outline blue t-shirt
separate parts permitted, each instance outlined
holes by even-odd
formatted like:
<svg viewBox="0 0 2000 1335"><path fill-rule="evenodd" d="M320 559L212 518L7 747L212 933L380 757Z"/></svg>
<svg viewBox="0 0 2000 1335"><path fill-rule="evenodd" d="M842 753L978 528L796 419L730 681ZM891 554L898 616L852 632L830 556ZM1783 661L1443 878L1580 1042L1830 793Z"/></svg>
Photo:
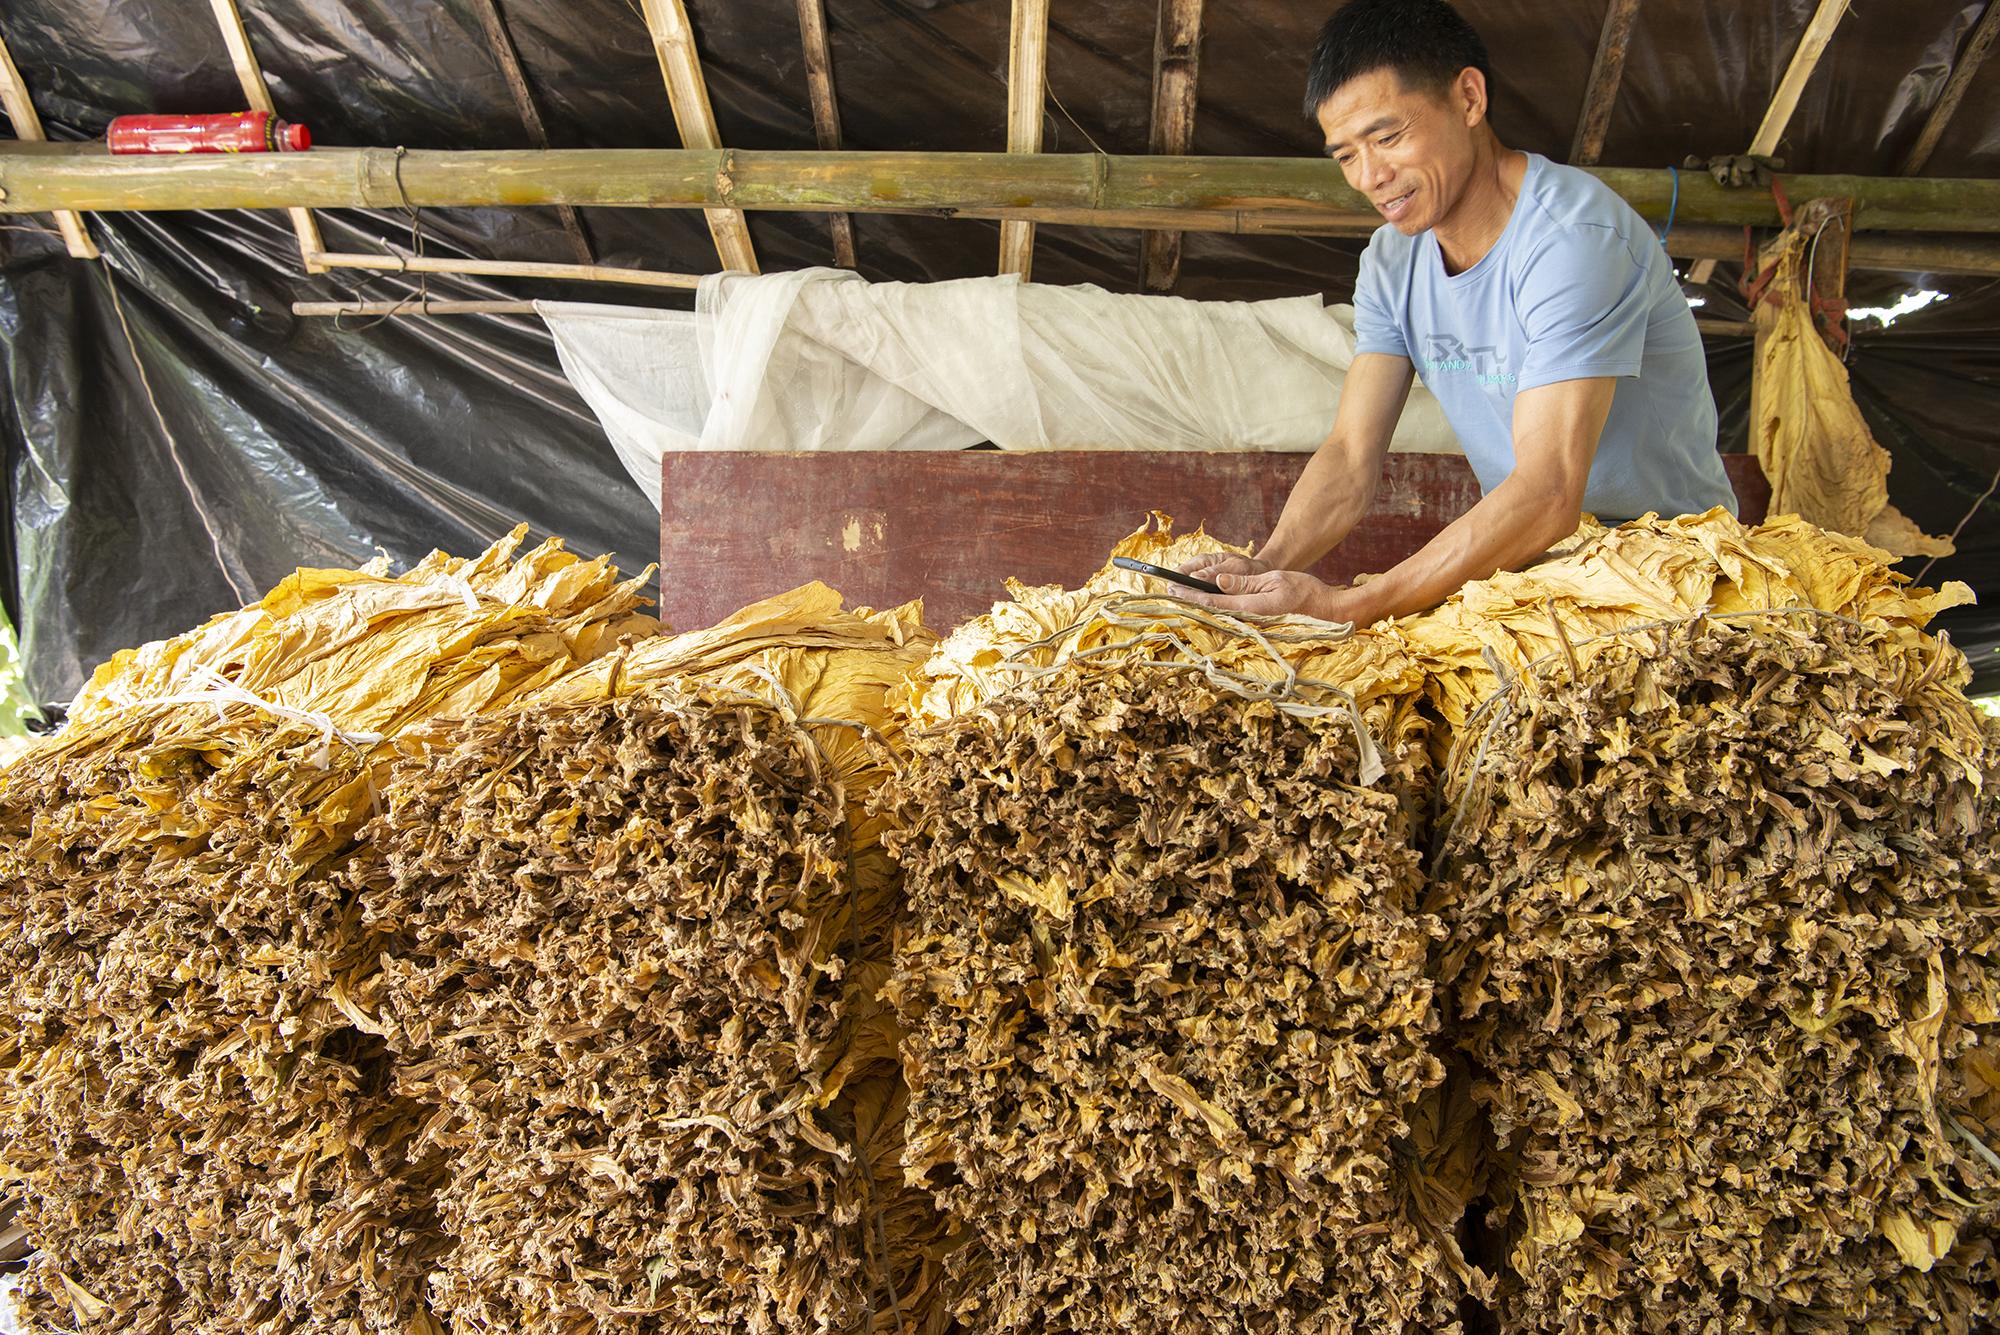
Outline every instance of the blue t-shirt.
<svg viewBox="0 0 2000 1335"><path fill-rule="evenodd" d="M1639 215L1592 175L1531 154L1517 201L1498 241L1478 264L1449 277L1433 233L1406 239L1390 225L1377 229L1363 256L1354 300L1357 351L1405 356L1440 402L1484 491L1495 488L1515 467L1512 419L1515 395L1523 390L1579 378L1616 377L1613 403L1588 479L1584 509L1607 521L1702 512L1719 505L1735 513L1736 501L1717 450L1716 414L1698 330L1658 238Z"/></svg>

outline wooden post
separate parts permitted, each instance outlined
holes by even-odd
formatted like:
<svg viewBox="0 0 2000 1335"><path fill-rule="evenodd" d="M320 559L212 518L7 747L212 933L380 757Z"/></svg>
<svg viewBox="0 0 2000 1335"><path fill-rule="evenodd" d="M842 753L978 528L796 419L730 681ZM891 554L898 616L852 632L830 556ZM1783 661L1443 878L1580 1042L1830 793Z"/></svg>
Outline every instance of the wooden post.
<svg viewBox="0 0 2000 1335"><path fill-rule="evenodd" d="M644 18L650 32L682 143L686 149L720 149L720 139L695 47L692 30L682 0L641 0ZM754 273L759 271L744 215L735 208L710 208L705 213L724 268ZM726 153L718 178L727 194L729 157Z"/></svg>
<svg viewBox="0 0 2000 1335"><path fill-rule="evenodd" d="M495 0L473 0L473 7L508 85L510 94L533 147L546 150L552 145L519 57L518 51ZM594 265L595 258L580 217L573 205L559 204L555 206L579 264Z"/></svg>
<svg viewBox="0 0 2000 1335"><path fill-rule="evenodd" d="M1898 174L1908 176L1915 175L1923 170L1969 87L1974 75L2000 35L2000 0L1990 0L1955 63L1951 74L1909 154L1898 169Z"/></svg>
<svg viewBox="0 0 2000 1335"><path fill-rule="evenodd" d="M46 142L45 132L22 79L4 39L0 36L0 100L14 126L18 139L25 142ZM70 255L77 258L96 259L100 256L80 216L71 210L53 210L54 221Z"/></svg>
<svg viewBox="0 0 2000 1335"><path fill-rule="evenodd" d="M1041 151L1049 0L1013 0L1010 40L1007 128L1007 146L1010 154L1035 154ZM1000 230L999 273L1018 274L1025 282L1031 278L1034 226L1031 221L1003 221Z"/></svg>
<svg viewBox="0 0 2000 1335"><path fill-rule="evenodd" d="M1154 52L1152 118L1149 151L1156 154L1185 155L1191 146L1197 104L1198 66L1204 0L1160 0ZM1170 292L1178 281L1183 237L1179 231L1151 230L1143 235L1142 286L1146 291Z"/></svg>
<svg viewBox="0 0 2000 1335"><path fill-rule="evenodd" d="M1765 156L1775 152L1811 75L1851 0L1821 0L1767 109L1748 151L1750 155ZM1715 261L1703 260L1691 272L1687 281L1697 285L1709 282L1715 267Z"/></svg>
<svg viewBox="0 0 2000 1335"><path fill-rule="evenodd" d="M1568 163L1574 166L1594 165L1600 158L1622 79L1622 73L1640 0L1610 0L1604 21Z"/></svg>
<svg viewBox="0 0 2000 1335"><path fill-rule="evenodd" d="M250 108L276 115L276 110L260 67L256 59L235 0L211 0L211 5L244 96ZM307 208L291 208L288 212L300 246L302 262L307 273L326 272L314 258L324 247L316 222Z"/></svg>
<svg viewBox="0 0 2000 1335"><path fill-rule="evenodd" d="M842 143L842 130L832 76L831 52L824 9L824 0L796 0L810 97L813 110L817 145L823 151L838 151ZM828 214L836 267L855 269L857 261L852 223L849 213Z"/></svg>

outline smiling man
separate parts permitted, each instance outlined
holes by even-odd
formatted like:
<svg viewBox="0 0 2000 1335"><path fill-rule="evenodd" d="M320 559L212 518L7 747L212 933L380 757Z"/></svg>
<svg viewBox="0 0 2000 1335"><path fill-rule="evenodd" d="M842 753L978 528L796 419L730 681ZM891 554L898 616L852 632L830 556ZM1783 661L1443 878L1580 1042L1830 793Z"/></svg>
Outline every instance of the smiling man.
<svg viewBox="0 0 2000 1335"><path fill-rule="evenodd" d="M1356 356L1345 380L1335 423L1290 494L1274 532L1254 557L1204 558L1186 568L1221 585L1225 595L1192 595L1220 609L1258 613L1296 612L1362 624L1432 608L1469 581L1528 564L1572 532L1586 508L1604 521L1736 507L1716 446L1716 420L1699 334L1663 249L1643 218L1589 174L1502 146L1488 120L1490 68L1480 37L1445 0L1351 0L1321 30L1308 73L1306 107L1324 132L1326 151L1386 220L1363 254L1355 296ZM1368 508L1415 374L1438 398L1482 487L1483 498L1414 556L1360 587L1334 588L1303 572L1346 536Z"/></svg>

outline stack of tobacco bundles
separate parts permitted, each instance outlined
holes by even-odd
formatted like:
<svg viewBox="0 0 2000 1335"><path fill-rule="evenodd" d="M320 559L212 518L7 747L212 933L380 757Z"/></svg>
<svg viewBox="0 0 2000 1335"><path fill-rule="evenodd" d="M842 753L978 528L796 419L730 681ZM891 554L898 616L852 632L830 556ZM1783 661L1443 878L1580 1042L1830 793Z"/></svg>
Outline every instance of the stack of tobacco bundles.
<svg viewBox="0 0 2000 1335"><path fill-rule="evenodd" d="M1468 1120L1446 1101L1426 955L1443 928L1416 908L1421 888L1414 827L1427 764L1419 671L1393 638L1296 618L1244 623L1142 593L1138 579L1108 567L1082 589L1026 588L947 639L901 698L908 758L884 796L913 917L898 946L890 989L906 1028L910 1167L980 1242L954 1256L967 1328L991 1332L1452 1331L1467 1278L1451 1232L1472 1189ZM1116 553L1169 564L1217 544L1142 531Z"/></svg>
<svg viewBox="0 0 2000 1335"><path fill-rule="evenodd" d="M437 556L397 579L380 571L300 571L259 603L178 638L119 655L95 676L61 736L8 769L0 788L0 1002L16 1040L0 1084L0 1144L34 1244L25 1298L29 1318L62 1329L137 1331L435 1330L422 1301L423 1277L444 1245L428 1205L441 1162L414 1147L421 1110L395 1096L379 1021L379 946L331 875L376 799L369 758L383 738L442 710L479 710L550 681L654 622L636 612L642 583L547 545L514 560L519 533L470 563Z"/></svg>
<svg viewBox="0 0 2000 1335"><path fill-rule="evenodd" d="M1586 533L1558 560L1471 586L1444 608L1403 628L1433 668L1432 691L1452 735L1430 907L1452 927L1438 973L1500 1147L1491 1196L1510 1251L1498 1312L1507 1331L1986 1330L2000 1298L1992 1238L2000 1204L2000 986L1994 777L2000 766L1963 695L1964 660L1920 627L1961 592L1911 593L1867 546L1785 520L1752 531L1719 514Z"/></svg>
<svg viewBox="0 0 2000 1335"><path fill-rule="evenodd" d="M809 586L695 635L650 641L558 682L516 708L407 739L357 869L365 923L389 936L383 1011L399 1059L398 1092L433 1109L420 1141L451 1165L435 1199L453 1250L439 1259L432 1301L456 1329L519 1332L935 1332L945 1325L941 1257L951 1244L926 1194L903 1185L903 1106L894 1016L879 1001L901 889L881 846L882 822L862 809L891 764L897 726L884 712L885 691L930 650L914 610L853 614L824 586Z"/></svg>

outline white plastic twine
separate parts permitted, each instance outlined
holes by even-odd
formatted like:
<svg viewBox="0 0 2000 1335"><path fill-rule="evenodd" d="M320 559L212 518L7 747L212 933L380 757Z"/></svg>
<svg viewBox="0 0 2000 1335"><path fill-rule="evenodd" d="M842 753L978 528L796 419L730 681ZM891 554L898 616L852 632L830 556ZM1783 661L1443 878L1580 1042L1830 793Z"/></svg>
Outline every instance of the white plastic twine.
<svg viewBox="0 0 2000 1335"><path fill-rule="evenodd" d="M191 675L197 690L135 701L140 705L214 705L218 720L224 717L224 706L231 704L247 705L274 716L302 723L320 732L320 745L310 758L315 767L324 770L331 765L332 747L336 738L360 755L384 741L385 734L341 729L326 713L281 705L235 684L210 667L204 665L196 668Z"/></svg>
<svg viewBox="0 0 2000 1335"><path fill-rule="evenodd" d="M1085 619L1014 651L994 666L1022 674L1019 684L1025 686L1077 663L1155 644L1171 647L1182 657L1178 662L1129 656L1119 660L1121 666L1146 666L1166 670L1199 671L1213 687L1249 700L1267 702L1290 716L1309 719L1345 711L1356 734L1360 784L1371 787L1387 773L1379 749L1352 694L1332 683L1301 676L1275 645L1345 640L1355 633L1350 623L1329 623L1326 632L1290 633L1260 629L1257 618L1241 618L1224 613L1196 610L1192 604L1140 595L1123 595L1109 599ZM1194 623L1220 632L1253 640L1282 672L1281 680L1269 681L1222 667L1167 625L1173 621ZM1044 665L1022 661L1024 655L1043 649L1056 649L1060 643L1099 621L1111 626L1140 632L1132 637L1073 653L1056 663ZM1308 691L1333 698L1334 704L1313 704L1302 698Z"/></svg>

